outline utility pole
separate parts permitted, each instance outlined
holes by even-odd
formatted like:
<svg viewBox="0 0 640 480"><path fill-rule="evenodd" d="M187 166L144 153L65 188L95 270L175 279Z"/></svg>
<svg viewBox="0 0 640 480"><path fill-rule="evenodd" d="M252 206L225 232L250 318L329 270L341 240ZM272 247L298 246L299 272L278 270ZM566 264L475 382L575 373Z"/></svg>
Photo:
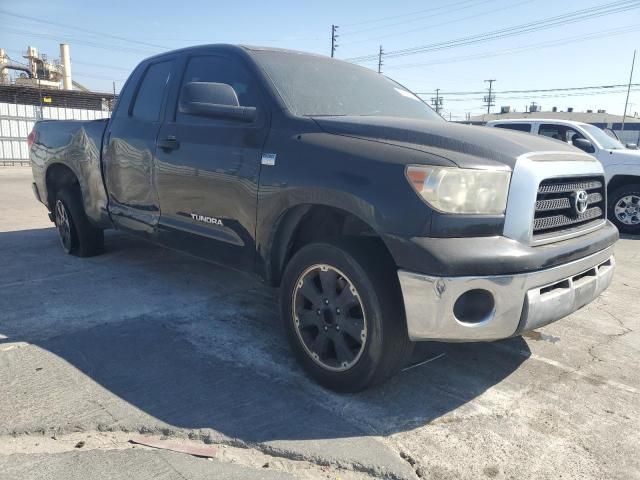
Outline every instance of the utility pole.
<svg viewBox="0 0 640 480"><path fill-rule="evenodd" d="M339 45L337 43L337 39L339 36L337 33L339 26L335 25L332 25L331 46L331 57L333 58L335 54L335 51Z"/></svg>
<svg viewBox="0 0 640 480"><path fill-rule="evenodd" d="M636 55L636 50L634 50L630 76L624 110L621 128L621 132L625 131L624 130L625 123L628 103L629 99L629 95L632 82L634 67Z"/></svg>
<svg viewBox="0 0 640 480"><path fill-rule="evenodd" d="M443 105L443 98L439 96L439 94L440 88L436 89L436 96L431 98L431 102L435 109L436 113L440 113L441 108Z"/></svg>
<svg viewBox="0 0 640 480"><path fill-rule="evenodd" d="M39 101L39 117L37 118L42 119L43 117L43 100L42 93L41 80L38 76L37 81L38 81ZM37 71L36 74L37 76Z"/></svg>
<svg viewBox="0 0 640 480"><path fill-rule="evenodd" d="M495 98L492 94L492 84L497 80L495 79L486 79L488 80L484 80L484 81L489 83L489 95L484 97L484 100L487 105L487 114L491 113L490 112L491 107L495 105L493 102Z"/></svg>
<svg viewBox="0 0 640 480"><path fill-rule="evenodd" d="M381 67L382 69L383 62L382 57L384 53L382 45L380 45L379 50L378 68L378 72L379 74L382 72Z"/></svg>
<svg viewBox="0 0 640 480"><path fill-rule="evenodd" d="M113 84L113 97L110 106L110 111L113 111L115 105L116 97L116 83L114 79Z"/></svg>

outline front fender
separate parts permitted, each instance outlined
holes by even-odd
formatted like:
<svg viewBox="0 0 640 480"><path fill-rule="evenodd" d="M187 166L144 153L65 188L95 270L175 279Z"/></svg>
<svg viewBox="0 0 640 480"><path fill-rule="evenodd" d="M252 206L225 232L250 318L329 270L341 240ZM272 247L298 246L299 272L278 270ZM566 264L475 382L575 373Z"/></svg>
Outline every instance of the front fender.
<svg viewBox="0 0 640 480"><path fill-rule="evenodd" d="M259 203L256 237L256 245L259 262L257 269L260 274L270 279L272 274L272 259L277 263L285 259L280 257L285 255L288 250L289 243L295 231L305 215L314 207L326 207L338 210L357 218L379 234L377 227L379 223L376 219L376 211L373 205L365 200L348 193L319 187L311 188L295 188L275 194L267 198L263 197Z"/></svg>
<svg viewBox="0 0 640 480"><path fill-rule="evenodd" d="M604 169L606 182L608 184L614 177L619 176L638 176L638 183L640 183L640 163L628 162L630 163L624 163L606 164Z"/></svg>

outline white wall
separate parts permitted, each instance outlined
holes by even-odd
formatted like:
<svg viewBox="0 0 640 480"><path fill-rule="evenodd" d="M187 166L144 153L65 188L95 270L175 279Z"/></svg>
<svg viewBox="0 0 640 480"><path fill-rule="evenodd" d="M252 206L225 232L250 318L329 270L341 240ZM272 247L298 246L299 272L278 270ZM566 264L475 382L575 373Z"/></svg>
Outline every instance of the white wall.
<svg viewBox="0 0 640 480"><path fill-rule="evenodd" d="M4 103L0 103L0 164L12 164L18 162L28 162L29 155L26 137L31 131L35 122L40 119L67 120L92 120L110 117L110 111L65 108L44 106L40 110L39 106Z"/></svg>

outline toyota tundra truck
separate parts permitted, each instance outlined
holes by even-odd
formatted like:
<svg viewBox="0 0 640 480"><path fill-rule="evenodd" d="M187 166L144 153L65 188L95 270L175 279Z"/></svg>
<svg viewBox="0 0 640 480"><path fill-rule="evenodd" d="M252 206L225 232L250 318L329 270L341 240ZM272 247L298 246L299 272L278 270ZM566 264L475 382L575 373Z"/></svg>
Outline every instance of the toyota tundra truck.
<svg viewBox="0 0 640 480"><path fill-rule="evenodd" d="M371 70L331 58L292 51L232 45L208 45L173 51L144 60L132 73L123 88L110 119L90 121L38 121L29 137L34 194L48 209L65 253L85 257L103 252L104 230L115 228L234 268L253 272L279 290L281 315L292 350L308 373L322 385L338 391L358 391L386 380L406 364L416 341L468 342L491 341L516 336L565 317L598 297L612 281L617 230L606 218L606 192L602 166L594 157L570 145L518 132L448 123L407 88Z"/></svg>

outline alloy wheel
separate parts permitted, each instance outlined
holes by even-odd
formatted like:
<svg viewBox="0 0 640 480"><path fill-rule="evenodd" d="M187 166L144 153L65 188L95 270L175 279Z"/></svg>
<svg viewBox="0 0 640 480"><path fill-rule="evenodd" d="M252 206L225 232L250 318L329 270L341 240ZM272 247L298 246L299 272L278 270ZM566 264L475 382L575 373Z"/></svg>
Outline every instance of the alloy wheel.
<svg viewBox="0 0 640 480"><path fill-rule="evenodd" d="M72 244L71 230L71 226L68 212L62 200L57 200L55 208L55 222L60 240L63 248L66 252L70 252Z"/></svg>
<svg viewBox="0 0 640 480"><path fill-rule="evenodd" d="M354 285L344 273L329 265L319 264L308 267L299 277L292 295L293 320L296 332L307 354L321 367L333 371L345 371L354 366L360 358L365 348L367 337L367 323L362 301Z"/></svg>
<svg viewBox="0 0 640 480"><path fill-rule="evenodd" d="M617 219L624 224L634 226L640 224L640 196L631 194L633 195L627 195L619 199L614 208L614 213Z"/></svg>

